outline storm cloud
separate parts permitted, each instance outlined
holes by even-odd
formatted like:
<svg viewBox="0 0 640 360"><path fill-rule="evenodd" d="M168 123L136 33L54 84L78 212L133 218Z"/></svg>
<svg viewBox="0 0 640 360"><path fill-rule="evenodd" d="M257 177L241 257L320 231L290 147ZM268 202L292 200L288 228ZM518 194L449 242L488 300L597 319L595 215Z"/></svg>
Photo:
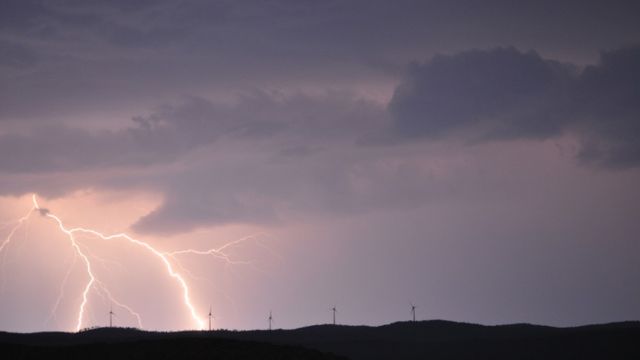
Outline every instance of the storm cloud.
<svg viewBox="0 0 640 360"><path fill-rule="evenodd" d="M571 133L581 138L582 146L578 158L583 162L605 167L631 167L640 165L640 142L635 134L640 133L640 46L635 46L604 52L598 64L581 69L576 65L544 59L532 51L524 53L513 48L499 48L488 50L475 50L447 56L439 55L425 63L412 65L405 79L396 90L388 107L394 119L390 131L394 140L419 139L425 140L458 137L473 143L517 139L545 139Z"/></svg>
<svg viewBox="0 0 640 360"><path fill-rule="evenodd" d="M609 167L620 168L635 166L640 164L640 97L640 45L603 53L600 64L586 67L578 80L571 105L575 108L575 122L571 125L577 128L584 137L584 147L579 155L581 160Z"/></svg>
<svg viewBox="0 0 640 360"><path fill-rule="evenodd" d="M0 152L13 155L0 158L0 172L8 173L62 171L75 171L96 168L127 166L144 166L171 162L195 149L213 143L220 138L235 139L239 141L258 140L283 140L282 146L289 148L309 143L309 139L313 138L317 141L353 136L355 130L368 124L380 124L384 109L376 104L356 98L346 93L329 93L318 96L299 94L288 95L255 91L239 95L233 103L216 103L201 97L189 97L178 103L161 105L148 115L132 117L129 127L117 130L90 130L63 124L33 127L24 131L0 134Z"/></svg>
<svg viewBox="0 0 640 360"><path fill-rule="evenodd" d="M423 205L451 187L428 153L456 147L446 141L455 140L467 146L523 140L544 141L568 134L578 138L580 146L573 156L582 165L607 171L611 168L631 168L640 164L638 134L639 104L638 79L639 47L632 47L604 52L599 63L585 67L543 58L535 52L508 47L438 55L423 63L411 63L388 104L381 104L344 91L328 91L318 94L256 90L238 93L224 101L189 95L176 102L157 105L148 114L134 116L125 127L116 130L83 128L70 124L44 125L0 134L0 151L14 155L0 158L0 171L9 176L2 189L6 193L19 193L28 187L37 190L49 174L97 172L88 182L48 180L44 192L58 194L91 185L109 188L151 188L163 194L163 205L136 222L133 228L139 232L174 234L205 226L244 223L268 225L285 222L294 214L353 214L395 208L415 208ZM371 135L389 146L371 146ZM147 172L121 176L125 169ZM37 174L22 179L21 174ZM119 175L108 175L111 168Z"/></svg>

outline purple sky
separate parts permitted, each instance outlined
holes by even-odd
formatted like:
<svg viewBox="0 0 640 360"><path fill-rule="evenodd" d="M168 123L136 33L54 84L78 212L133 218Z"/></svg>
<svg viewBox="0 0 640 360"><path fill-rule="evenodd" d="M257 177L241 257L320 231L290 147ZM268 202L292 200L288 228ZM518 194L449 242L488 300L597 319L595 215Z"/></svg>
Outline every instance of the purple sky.
<svg viewBox="0 0 640 360"><path fill-rule="evenodd" d="M453 1L57 1L3 0L0 7L0 241L31 206L31 195L71 226L91 227L107 233L127 232L167 252L183 248L206 249L250 235L258 236L231 249L232 258L252 264L223 265L217 258L192 256L181 258L195 305L204 317L212 305L217 328L264 328L271 309L278 328L329 322L334 304L341 324L380 324L410 318L410 303L415 303L419 320L437 318L490 324L520 322L562 325L640 319L640 21L640 5L635 1ZM17 232L14 240L1 253L0 330L29 331L48 329L73 330L85 276L64 235L45 217L33 216ZM102 244L86 236L80 239L109 289L143 316L146 329L193 328L180 301L180 293L154 260L125 244ZM109 303L93 290L83 326L104 325ZM133 317L120 307L119 325L136 326ZM65 292L54 316L50 316L63 283Z"/></svg>

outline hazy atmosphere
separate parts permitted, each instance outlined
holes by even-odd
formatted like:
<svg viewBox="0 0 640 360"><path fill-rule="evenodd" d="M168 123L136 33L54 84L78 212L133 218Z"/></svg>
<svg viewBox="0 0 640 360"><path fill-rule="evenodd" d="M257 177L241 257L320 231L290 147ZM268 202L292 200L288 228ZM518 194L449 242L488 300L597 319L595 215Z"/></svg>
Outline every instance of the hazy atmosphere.
<svg viewBox="0 0 640 360"><path fill-rule="evenodd" d="M211 310L214 328L245 329L266 328L271 310L275 327L290 328L331 322L334 305L338 323L376 325L411 318L410 304L416 305L416 318L497 324L525 322L561 326L640 319L640 3L633 1L169 1L1 0L0 9L0 331L68 330L107 325L111 308L117 325L163 330L202 328ZM105 240L86 231L67 233L62 229L88 228L107 235L125 233L159 251L158 255L124 238ZM164 258L181 277L184 286L167 272ZM87 261L96 280L88 285Z"/></svg>

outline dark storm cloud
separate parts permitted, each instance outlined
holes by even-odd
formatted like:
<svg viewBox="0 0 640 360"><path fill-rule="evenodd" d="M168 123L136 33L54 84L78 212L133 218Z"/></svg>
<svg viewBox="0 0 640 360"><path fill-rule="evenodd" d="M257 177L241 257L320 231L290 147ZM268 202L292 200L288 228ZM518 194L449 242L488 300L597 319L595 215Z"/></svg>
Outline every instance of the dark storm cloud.
<svg viewBox="0 0 640 360"><path fill-rule="evenodd" d="M307 86L351 86L373 81L391 83L396 81L397 70L411 60L428 58L437 52L453 53L467 49L512 45L525 49L535 49L543 55L584 64L595 59L597 50L640 41L639 4L628 1L537 1L515 6L510 1L303 1L87 1L23 1L7 0L0 3L0 36L31 49L38 57L37 71L15 74L15 69L0 69L0 99L1 117L14 120L48 121L52 114L64 116L135 106L143 101L148 104L158 97L165 99L199 92L193 90L219 90L299 84Z"/></svg>
<svg viewBox="0 0 640 360"><path fill-rule="evenodd" d="M628 166L635 163L636 140L601 119L620 106L612 100L595 110L575 104L593 103L599 88L618 89L620 80L608 80L615 71L631 71L635 56L628 54L626 64L606 60L582 72L572 65L546 58L588 62L599 48L615 48L628 41L640 41L637 4L624 2L541 1L514 6L512 2L388 1L218 1L25 1L2 1L0 15L0 46L7 49L0 61L0 120L15 121L0 132L0 153L0 172L5 175L0 186L3 194L42 188L53 195L92 185L153 188L166 196L164 205L137 223L138 231L181 232L200 225L235 222L277 222L282 208L303 213L348 213L389 206L401 207L418 205L431 195L434 185L424 186L431 175L394 157L398 149L354 146L355 139L381 132L399 142L411 138L421 141L462 136L474 142L521 138L548 138L570 130L585 139L579 159L592 164ZM428 58L439 52L456 55L436 56L430 63L414 65L386 112L383 105L359 99L348 92L382 84L393 89L399 72L409 61ZM111 178L91 177L88 173L116 169L123 171L177 163L184 167L178 174ZM135 107L138 114L157 103L170 103L125 123L110 124L111 117L95 115L106 110ZM221 102L208 95L175 102L186 94L223 94L234 101ZM523 53L512 48L460 52L472 48L490 48L505 44L539 51ZM259 90L235 97L237 89L283 89L288 95ZM83 180L58 179L73 172L83 172ZM184 162L202 152L210 153L193 164ZM308 88L323 95L304 95L298 90ZM626 115L638 109L631 100ZM630 89L620 89L635 99Z"/></svg>
<svg viewBox="0 0 640 360"><path fill-rule="evenodd" d="M35 127L29 131L19 132L10 132L0 135L0 152L13 155L0 157L0 172L7 173L61 171L74 171L97 168L168 163L190 151L213 142L222 137L244 140L272 139L281 136L287 147L306 146L310 139L318 141L352 135L360 127L380 123L384 115L381 107L343 93L331 93L313 97L300 94L288 96L255 91L239 96L235 103L215 103L200 97L191 97L177 105L163 105L149 116L137 116L132 119L133 125L117 131L105 130L87 130L64 125Z"/></svg>
<svg viewBox="0 0 640 360"><path fill-rule="evenodd" d="M218 108L205 100L194 98L179 106L175 107L167 106L150 116L132 118L134 125L118 131L90 131L62 125L39 126L26 133L9 133L0 135L0 150L6 154L11 153L15 155L3 157L0 161L0 171L7 173L22 172L75 171L90 168L129 165L148 165L160 162L171 162L178 156L190 150L211 142L221 135L239 129L226 123L227 119L220 119ZM245 124L244 129L251 128L250 124Z"/></svg>
<svg viewBox="0 0 640 360"><path fill-rule="evenodd" d="M636 46L603 53L601 62L578 72L576 67L544 59L534 52L524 53L512 48L468 51L448 56L437 56L427 63L413 65L403 83L397 88L388 107L394 119L391 130L395 139L431 139L460 136L473 142L525 138L547 138L570 132L582 137L583 145L579 158L583 161L605 166L628 167L640 165L640 141L636 135L640 129L640 48Z"/></svg>
<svg viewBox="0 0 640 360"><path fill-rule="evenodd" d="M410 192L417 189L417 178L388 176L375 167L371 169L357 168L368 164L368 156L351 154L353 139L363 128L378 127L386 121L384 107L343 92L330 92L320 95L269 93L256 91L239 95L232 103L219 103L193 96L180 104L159 106L152 114L133 118L133 125L117 131L92 131L65 126L40 127L24 132L10 132L0 136L0 152L13 155L0 158L0 169L4 175L0 187L4 194L20 194L28 190L56 197L90 184L104 188L157 190L165 196L163 204L134 225L138 232L173 234L187 231L200 226L236 223L273 224L281 222L281 211L292 211L316 213L350 213L360 211L376 204L403 206L385 187L394 182L406 184L402 188ZM154 165L168 164L181 159L178 170L154 169ZM370 184L366 179L370 171L380 180ZM365 189L359 189L361 181L368 184Z"/></svg>
<svg viewBox="0 0 640 360"><path fill-rule="evenodd" d="M72 1L53 2L38 0L5 0L0 5L0 30L3 30L10 34L15 35L41 39L50 39L60 37L65 30L89 27L93 26L101 22L103 16L98 9L89 9L93 11L89 11L84 7L78 6Z"/></svg>
<svg viewBox="0 0 640 360"><path fill-rule="evenodd" d="M554 62L543 60L534 52L522 53L512 48L500 48L487 51L476 50L449 56L437 56L425 64L412 66L405 82L397 88L389 107L395 119L394 130L402 137L416 137L437 138L468 127L477 127L481 137L543 137L557 134L561 125L559 120L545 109L565 93L570 74L566 67Z"/></svg>
<svg viewBox="0 0 640 360"><path fill-rule="evenodd" d="M0 66L6 66L14 68L23 69L31 67L37 63L38 59L34 51L18 43L0 40Z"/></svg>
<svg viewBox="0 0 640 360"><path fill-rule="evenodd" d="M160 180L154 179L145 181L165 195L161 206L139 220L133 227L136 231L168 235L185 232L202 226L244 223L264 225L286 224L293 219L311 219L315 217L336 217L367 213L379 209L405 209L420 206L427 199L437 197L438 192L451 187L429 169L416 168L414 159L397 157L392 155L374 156L369 152L358 154L347 144L333 144L330 149L317 150L294 156L271 152L272 146L247 152L246 146L226 148L226 154L209 154L187 170L165 173Z"/></svg>
<svg viewBox="0 0 640 360"><path fill-rule="evenodd" d="M580 129L585 137L585 145L579 155L580 159L587 162L616 168L640 165L640 46L636 46L603 53L600 65L586 67L578 82L572 105L577 109L576 121L574 125Z"/></svg>
<svg viewBox="0 0 640 360"><path fill-rule="evenodd" d="M28 27L33 26L45 15L49 13L42 1L26 0L8 0L0 2L0 29L23 30Z"/></svg>
<svg viewBox="0 0 640 360"><path fill-rule="evenodd" d="M193 163L183 161L180 171L141 176L91 179L86 181L106 187L144 187L164 193L164 204L134 224L137 231L170 234L183 232L205 224L252 223L279 223L283 213L317 214L339 214L365 212L381 208L402 208L418 206L438 192L447 193L447 188L428 170L422 170L412 161L399 161L390 147L354 147L354 140L370 131L385 131L400 142L410 139L424 144L436 139L461 137L478 142L525 138L545 139L571 131L585 139L579 159L609 166L626 157L632 159L621 165L632 166L637 143L632 134L638 108L636 83L637 49L629 48L605 53L602 62L580 71L574 66L544 59L534 52L523 53L511 47L489 50L475 50L448 56L438 56L428 63L413 65L405 82L399 86L389 108L392 118L390 122L382 106L339 92L311 95L256 91L240 94L232 101L223 103L193 96L180 103L160 106L149 115L134 117L131 126L115 131L94 131L65 126L37 127L30 131L8 132L0 136L0 151L14 155L1 158L0 167L5 174L71 172L171 163L210 145ZM83 183L47 182L47 191L54 194L80 187ZM3 192L12 193L26 189L23 181L18 178L13 186L6 179ZM38 180L29 179L29 189L38 189ZM607 116L615 121L602 121Z"/></svg>
<svg viewBox="0 0 640 360"><path fill-rule="evenodd" d="M174 234L188 231L206 224L215 225L222 225L232 223L271 224L278 221L272 198L267 194L261 193L267 190L268 186L256 186L256 173L246 174L239 174L237 170L221 176L220 172L231 170L227 167L222 167L209 172L197 171L179 175L169 181L171 185L165 188L165 197L162 205L142 218L134 224L133 229L139 232L162 234ZM232 178L235 176L246 176L247 178ZM268 179L262 178L258 181L265 181Z"/></svg>
<svg viewBox="0 0 640 360"><path fill-rule="evenodd" d="M244 56L261 54L263 60L277 60L295 64L303 60L310 66L319 55L325 65L333 60L372 62L383 60L405 61L407 56L430 55L435 51L458 51L465 48L511 44L526 48L536 48L555 53L571 44L575 55L581 56L598 48L617 47L626 42L639 41L637 18L640 7L635 1L537 1L515 6L509 1L496 0L479 3L475 1L347 1L202 1L68 1L6 0L0 6L0 24L7 33L25 38L46 38L70 45L91 39L100 52L110 52L113 44L129 48L165 48L172 46L196 52L185 56L215 56L238 60Z"/></svg>

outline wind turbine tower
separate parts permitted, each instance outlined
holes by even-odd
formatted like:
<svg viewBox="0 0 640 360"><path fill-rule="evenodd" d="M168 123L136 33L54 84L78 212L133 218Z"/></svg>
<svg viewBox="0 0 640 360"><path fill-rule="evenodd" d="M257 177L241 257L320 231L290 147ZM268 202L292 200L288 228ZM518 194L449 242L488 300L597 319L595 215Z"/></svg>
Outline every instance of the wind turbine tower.
<svg viewBox="0 0 640 360"><path fill-rule="evenodd" d="M272 313L270 310L268 319L269 327L270 332L272 329L272 324L273 320Z"/></svg>
<svg viewBox="0 0 640 360"><path fill-rule="evenodd" d="M112 306L110 307L109 316L109 327L113 327L113 323L112 321L113 317L115 314L112 310Z"/></svg>
<svg viewBox="0 0 640 360"><path fill-rule="evenodd" d="M333 315L333 325L336 325L336 313L337 311L335 305L332 309Z"/></svg>
<svg viewBox="0 0 640 360"><path fill-rule="evenodd" d="M412 304L411 305L411 310L413 322L417 321L416 320L416 306Z"/></svg>
<svg viewBox="0 0 640 360"><path fill-rule="evenodd" d="M210 304L210 310L208 315L208 319L209 323L208 322L209 327L209 331L213 330L212 329L212 309Z"/></svg>

